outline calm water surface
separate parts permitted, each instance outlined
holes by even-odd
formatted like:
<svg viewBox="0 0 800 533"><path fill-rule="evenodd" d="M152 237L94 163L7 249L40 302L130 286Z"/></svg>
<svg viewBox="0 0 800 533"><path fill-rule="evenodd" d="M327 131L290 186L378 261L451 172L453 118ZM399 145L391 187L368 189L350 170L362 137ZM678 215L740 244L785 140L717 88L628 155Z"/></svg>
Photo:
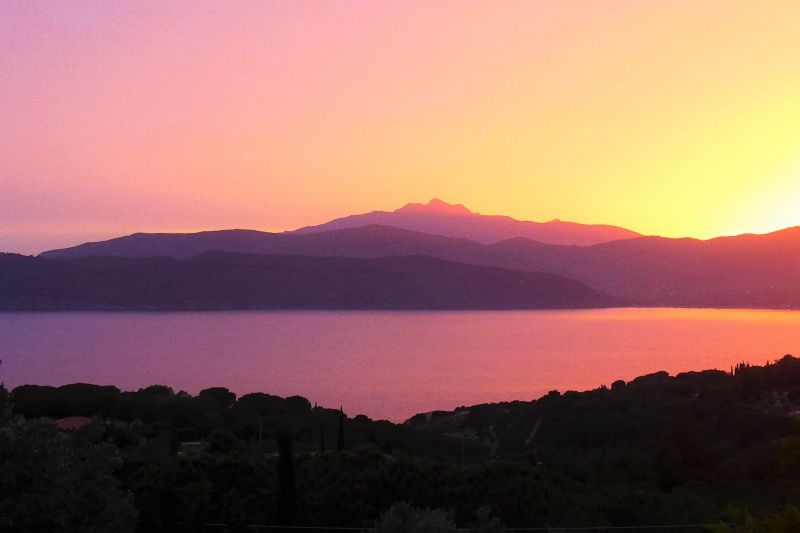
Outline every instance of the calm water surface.
<svg viewBox="0 0 800 533"><path fill-rule="evenodd" d="M343 405L348 413L400 421L416 413L484 402L536 398L550 390L582 390L660 370L679 371L713 368L726 369L740 360L762 363L792 352L800 356L800 312L735 310L613 309L578 311L443 312L241 312L197 313L0 313L0 380L13 387L25 383L58 385L75 382L110 384L129 390L158 383L195 393L209 386L224 386L239 393L262 391L283 396L299 394L328 407Z"/></svg>

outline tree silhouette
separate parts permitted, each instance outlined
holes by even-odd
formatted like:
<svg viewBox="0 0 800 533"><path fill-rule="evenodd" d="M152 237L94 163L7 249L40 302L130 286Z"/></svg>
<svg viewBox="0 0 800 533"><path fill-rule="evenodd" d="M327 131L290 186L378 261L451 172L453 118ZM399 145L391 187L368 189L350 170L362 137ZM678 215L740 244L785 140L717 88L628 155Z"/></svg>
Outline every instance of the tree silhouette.
<svg viewBox="0 0 800 533"><path fill-rule="evenodd" d="M344 425L345 415L341 406L340 409L338 423L337 451L342 451L345 446L344 429Z"/></svg>
<svg viewBox="0 0 800 533"><path fill-rule="evenodd" d="M285 433L281 433L277 439L279 452L277 478L278 483L277 500L277 520L280 525L292 525L295 523L297 511L297 500L294 462L291 437Z"/></svg>

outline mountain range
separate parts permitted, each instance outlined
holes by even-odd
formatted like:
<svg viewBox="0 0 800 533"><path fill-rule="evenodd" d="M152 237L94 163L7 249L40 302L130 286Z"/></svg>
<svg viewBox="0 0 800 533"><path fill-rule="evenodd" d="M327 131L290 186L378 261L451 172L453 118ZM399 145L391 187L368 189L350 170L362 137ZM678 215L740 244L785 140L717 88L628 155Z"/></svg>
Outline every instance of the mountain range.
<svg viewBox="0 0 800 533"><path fill-rule="evenodd" d="M410 204L391 212L378 211L336 219L317 226L301 228L293 231L276 233L239 229L184 233L139 233L105 241L82 244L74 247L44 252L39 256L49 258L82 257L92 255L114 255L144 257L164 255L168 257L188 258L206 251L224 251L250 253L325 255L337 256L374 257L389 255L426 254L444 242L452 242L439 238L424 238L418 234L467 240L482 244L492 244L515 238L522 238L544 243L564 245L586 245L639 237L635 232L614 226L581 224L554 220L546 223L519 221L509 217L476 214L461 205L448 204L440 200L435 199L426 204ZM373 226L381 226L403 230L389 234L389 243L384 232L366 229ZM419 248L423 240L432 248Z"/></svg>
<svg viewBox="0 0 800 533"><path fill-rule="evenodd" d="M591 225L555 220L547 222L520 221L507 216L485 215L473 212L461 204L450 204L438 199L433 199L428 204L410 203L392 212L378 211L339 218L320 225L302 228L294 231L301 234L316 233L374 225L383 225L425 233L458 238L465 238L484 244L490 244L513 238L521 237L548 244L575 245L587 245L641 236L631 230L609 225Z"/></svg>
<svg viewBox="0 0 800 533"><path fill-rule="evenodd" d="M764 235L744 235L706 240L647 237L609 226L588 226L566 223L586 238L603 228L622 234L623 238L586 245L545 243L517 234L527 228L560 227L475 214L463 207L435 200L427 204L410 204L392 213L378 212L335 220L323 225L289 232L271 233L248 230L227 230L182 234L139 234L42 253L39 259L72 259L96 256L118 256L132 258L161 257L186 260L211 251L260 255L368 259L413 256L426 256L460 264L499 268L509 271L554 274L583 284L620 302L645 306L800 308L800 226ZM431 224L429 233L388 225L370 224L383 219L398 221L470 220L468 224ZM468 236L467 226L473 227L476 238L456 237L433 232L459 228ZM507 232L496 231L498 219L504 222ZM501 234L513 237L493 242ZM359 282L354 276L351 283L354 291ZM414 276L409 269L402 276ZM363 226L343 227L364 222Z"/></svg>

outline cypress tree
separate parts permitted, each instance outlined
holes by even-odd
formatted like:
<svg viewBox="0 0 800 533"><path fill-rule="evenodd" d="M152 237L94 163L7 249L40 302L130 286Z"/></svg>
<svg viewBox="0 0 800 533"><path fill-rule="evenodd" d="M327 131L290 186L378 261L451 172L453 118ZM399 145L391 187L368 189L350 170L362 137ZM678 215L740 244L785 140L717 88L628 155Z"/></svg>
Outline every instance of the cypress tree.
<svg viewBox="0 0 800 533"><path fill-rule="evenodd" d="M344 431L344 423L345 415L341 406L339 415L338 426L337 451L341 451L345 448Z"/></svg>
<svg viewBox="0 0 800 533"><path fill-rule="evenodd" d="M295 471L293 457L291 437L285 433L281 433L278 437L278 447L279 451L277 479L278 483L277 500L277 520L279 525L292 525L295 523L297 511L297 498L295 480Z"/></svg>

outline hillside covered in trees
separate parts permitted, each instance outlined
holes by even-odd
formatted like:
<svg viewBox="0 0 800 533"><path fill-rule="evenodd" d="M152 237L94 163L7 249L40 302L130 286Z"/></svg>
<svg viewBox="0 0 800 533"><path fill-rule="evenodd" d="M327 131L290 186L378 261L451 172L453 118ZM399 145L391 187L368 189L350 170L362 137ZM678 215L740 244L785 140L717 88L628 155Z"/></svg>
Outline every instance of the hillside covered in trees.
<svg viewBox="0 0 800 533"><path fill-rule="evenodd" d="M716 531L746 531L720 521L729 520L763 531L790 531L800 499L800 438L796 419L800 412L800 359L788 356L765 366L740 365L729 372L658 373L584 392L553 392L535 401L481 405L419 415L399 425L316 406L301 397L281 398L262 393L237 396L223 388L207 389L194 396L159 385L127 393L114 387L78 384L55 387L27 385L0 392L2 415L0 422L0 528L4 531L211 531L211 524L236 532L251 524L370 527L398 520L441 520L453 526L563 527L717 523Z"/></svg>
<svg viewBox="0 0 800 533"><path fill-rule="evenodd" d="M622 303L583 284L557 275L533 272L517 272L495 267L463 264L425 256L389 257L362 259L340 257L277 256L236 253L209 252L182 260L165 257L90 257L74 259L47 259L0 253L0 310L62 311L67 310L245 310L312 309L548 309L613 307Z"/></svg>

